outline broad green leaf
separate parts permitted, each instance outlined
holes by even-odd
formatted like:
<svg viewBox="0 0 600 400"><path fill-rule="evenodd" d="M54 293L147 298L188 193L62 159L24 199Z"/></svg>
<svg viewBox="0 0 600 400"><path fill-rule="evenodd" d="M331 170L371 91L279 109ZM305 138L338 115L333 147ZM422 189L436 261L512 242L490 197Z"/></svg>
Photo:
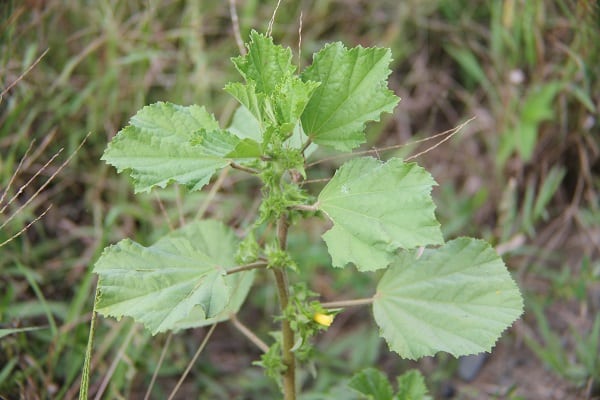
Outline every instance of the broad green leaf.
<svg viewBox="0 0 600 400"><path fill-rule="evenodd" d="M229 319L232 314L236 314L239 310L244 302L252 285L254 278L254 270L232 274L225 277L225 281L230 289L231 295L231 299L225 308L215 316L210 318L206 318L202 306L197 306L192 309L187 317L180 320L175 323L173 330L178 330L205 326L224 321Z"/></svg>
<svg viewBox="0 0 600 400"><path fill-rule="evenodd" d="M393 393L391 385L386 376L378 370L374 368L367 368L354 375L349 382L349 387L366 396L367 399L372 400L392 400Z"/></svg>
<svg viewBox="0 0 600 400"><path fill-rule="evenodd" d="M448 352L456 357L483 352L489 352L503 331L508 327L523 313L523 303L521 295L502 260L487 242L470 238L458 238L437 249L426 250L420 258L415 258L414 252L403 252L389 268L379 282L373 304L374 317L390 348L404 358L413 359L433 355L440 351Z"/></svg>
<svg viewBox="0 0 600 400"><path fill-rule="evenodd" d="M431 197L431 190L435 182L428 172L414 163L405 163L399 159L391 159L385 163L370 157L352 159L345 163L318 196L318 206L333 222L335 226L323 235L335 267L342 267L351 262L355 264L359 270L367 271L386 267L395 257L398 248L410 249L420 246L443 243L440 227L434 215L435 206Z"/></svg>
<svg viewBox="0 0 600 400"><path fill-rule="evenodd" d="M431 398L428 394L423 375L417 369L413 369L406 372L399 377L398 378L398 392L394 398L396 400L430 400Z"/></svg>
<svg viewBox="0 0 600 400"><path fill-rule="evenodd" d="M252 158L257 158L261 157L262 153L262 148L260 144L253 140L248 138L242 140L235 146L233 150L226 155L227 158L237 159Z"/></svg>
<svg viewBox="0 0 600 400"><path fill-rule="evenodd" d="M141 109L131 120L129 125L118 133L108 146L102 157L107 163L116 167L118 172L130 170L136 192L149 191L153 186L165 187L168 183L175 182L186 185L192 190L199 190L207 183L216 170L229 164L229 160L223 157L234 148L233 136L219 129L214 117L203 108L195 105L185 107L168 103L159 102ZM200 133L210 138L205 144L192 146L190 141Z"/></svg>
<svg viewBox="0 0 600 400"><path fill-rule="evenodd" d="M247 284L247 276L234 274L226 277L224 270L235 265L234 256L238 242L230 229L217 221L199 221L188 225L167 235L151 246L146 247L127 239L105 249L94 268L94 272L98 274L100 295L96 307L97 311L105 315L115 317L130 316L147 327L153 334L186 326L200 326L208 319L224 318L223 311L237 311L241 298L232 301L232 291ZM188 319L192 312L197 318L196 323Z"/></svg>
<svg viewBox="0 0 600 400"><path fill-rule="evenodd" d="M268 36L252 31L250 34L250 41L247 45L248 51L246 55L233 58L232 61L247 82L255 82L257 93L263 93L270 94L274 92L278 84L293 73L296 68L291 62L292 54L290 49L274 44L272 37Z"/></svg>
<svg viewBox="0 0 600 400"><path fill-rule="evenodd" d="M330 146L343 151L351 150L365 141L364 126L367 121L378 121L382 112L391 112L400 99L387 88L387 78L390 72L391 53L389 49L356 47L348 50L340 43L334 43L326 46L314 56L313 63L302 74L302 79L321 83L312 96L301 118L304 131L317 144Z"/></svg>
<svg viewBox="0 0 600 400"><path fill-rule="evenodd" d="M195 132L190 140L188 145L198 152L200 152L207 156L224 157L236 147L240 143L240 139L236 136L228 131L217 129L211 131L204 129L200 129Z"/></svg>

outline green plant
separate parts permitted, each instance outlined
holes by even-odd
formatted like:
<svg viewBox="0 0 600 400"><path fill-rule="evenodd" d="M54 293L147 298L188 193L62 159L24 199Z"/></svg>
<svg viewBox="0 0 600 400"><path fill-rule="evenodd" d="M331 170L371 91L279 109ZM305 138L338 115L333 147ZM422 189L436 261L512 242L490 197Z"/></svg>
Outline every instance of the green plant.
<svg viewBox="0 0 600 400"><path fill-rule="evenodd" d="M539 304L532 304L532 310L536 317L541 341L529 335L525 336L525 340L528 346L547 367L560 376L566 378L580 387L586 386L591 389L600 379L600 369L597 358L600 342L600 315L596 315L591 328L587 334L582 334L572 329L571 335L574 343L574 357L565 348L565 338L551 329L548 320Z"/></svg>
<svg viewBox="0 0 600 400"><path fill-rule="evenodd" d="M398 390L394 395L392 386L385 375L381 372L373 368L367 368L362 371L354 375L349 382L349 387L362 394L371 400L411 400L415 399L432 400L428 393L423 377L418 370L409 370L397 378Z"/></svg>
<svg viewBox="0 0 600 400"><path fill-rule="evenodd" d="M560 270L544 269L536 272L539 276L546 278L550 283L552 289L547 293L529 296L528 308L535 317L535 330L527 330L524 338L527 345L549 370L561 377L565 378L579 387L585 387L589 396L596 391L600 380L600 368L597 357L600 344L600 315L593 308L589 307L588 298L594 296L594 288L600 281L600 264L592 262L587 257L582 260L579 271L573 271L569 266L565 266ZM559 329L552 325L560 324L550 317L557 312L554 312L558 300L568 301L579 306L581 320L588 322L582 325L574 324L565 329Z"/></svg>
<svg viewBox="0 0 600 400"><path fill-rule="evenodd" d="M144 324L153 334L215 324L235 317L249 292L257 270L274 274L281 314L275 317L281 327L268 344L250 332L245 333L265 352L260 361L267 375L277 380L286 399L296 399L296 368L311 361L311 337L331 324L335 315L351 305L372 305L376 323L391 349L406 358L414 359L444 351L457 356L490 350L499 336L522 312L522 297L499 256L485 241L464 237L444 243L431 194L435 181L424 168L394 157L385 162L371 157L354 158L344 163L317 196L307 190L307 159L320 145L348 152L365 141L364 125L393 110L399 99L387 88L391 51L381 48L346 48L340 43L329 44L314 55L313 64L297 75L290 49L274 44L270 37L252 31L247 54L232 60L246 83L228 83L224 89L241 103L229 128L223 130L205 108L160 102L141 109L110 143L102 158L120 172L129 170L137 193L177 182L193 191L202 189L219 169L229 167L257 177L262 186L262 200L256 220L239 229L245 232L240 240L229 226L215 220L192 221L147 247L127 239L105 249L93 268L99 277L95 311L110 317L129 316ZM289 275L300 268L287 250L288 231L304 218L325 216L334 224L323 236L334 267L342 268L351 263L361 272L386 270L372 297L321 304L303 282L292 283ZM82 382L81 397L86 398L87 371Z"/></svg>

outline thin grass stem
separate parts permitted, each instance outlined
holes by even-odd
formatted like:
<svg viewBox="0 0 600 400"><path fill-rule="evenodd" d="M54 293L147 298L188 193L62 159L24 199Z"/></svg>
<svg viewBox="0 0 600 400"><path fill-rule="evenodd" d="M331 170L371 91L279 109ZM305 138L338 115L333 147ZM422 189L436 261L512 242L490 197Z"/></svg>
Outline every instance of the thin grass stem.
<svg viewBox="0 0 600 400"><path fill-rule="evenodd" d="M186 369L178 381L176 385L170 394L167 400L172 400L183 383L188 374L205 347L214 331L217 325L216 323L212 325L200 346L192 358Z"/></svg>

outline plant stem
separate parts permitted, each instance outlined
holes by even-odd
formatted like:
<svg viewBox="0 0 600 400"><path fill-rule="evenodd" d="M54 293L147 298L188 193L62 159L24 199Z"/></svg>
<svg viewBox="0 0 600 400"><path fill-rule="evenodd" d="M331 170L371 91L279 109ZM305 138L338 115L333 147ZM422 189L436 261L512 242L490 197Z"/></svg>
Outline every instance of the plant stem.
<svg viewBox="0 0 600 400"><path fill-rule="evenodd" d="M88 400L89 382L89 378L91 369L91 365L93 348L93 343L95 331L96 316L97 316L95 307L99 296L99 289L97 285L95 293L94 302L90 324L90 330L86 350L84 363L82 371L82 375L80 385L79 400Z"/></svg>
<svg viewBox="0 0 600 400"><path fill-rule="evenodd" d="M226 271L225 274L228 275L240 272L254 269L263 268L267 267L268 263L265 261L259 261L236 267L233 268Z"/></svg>
<svg viewBox="0 0 600 400"><path fill-rule="evenodd" d="M289 300L289 289L286 271L287 266L283 265L272 269L275 276L279 297L281 311L284 316L282 320L282 360L285 367L283 374L283 378L284 400L296 400L295 377L295 357L292 351L294 343L294 333L291 328L289 320L285 316ZM285 251L287 244L287 237L288 225L287 216L282 215L277 224L277 233L280 249Z"/></svg>
<svg viewBox="0 0 600 400"><path fill-rule="evenodd" d="M236 314L230 314L230 320L235 327L262 351L265 353L269 351L269 346L264 342L238 319Z"/></svg>
<svg viewBox="0 0 600 400"><path fill-rule="evenodd" d="M260 171L238 164L234 162L230 162L230 166L235 169L243 171L255 175L259 173Z"/></svg>
<svg viewBox="0 0 600 400"><path fill-rule="evenodd" d="M306 211L313 212L311 211L316 211L320 208L318 208L318 203L316 203L312 205L305 205L301 204L295 205L293 207L289 207L294 210Z"/></svg>
<svg viewBox="0 0 600 400"><path fill-rule="evenodd" d="M167 336L166 340L164 344L158 361L153 373L150 383L148 387L145 395L144 400L149 400L152 392L153 387L157 379L157 377L166 355L173 336L173 332L170 332Z"/></svg>
<svg viewBox="0 0 600 400"><path fill-rule="evenodd" d="M321 306L325 308L342 308L347 307L364 305L368 305L373 303L374 299L372 298L367 298L348 300L335 301L331 302L321 303Z"/></svg>
<svg viewBox="0 0 600 400"><path fill-rule="evenodd" d="M303 155L305 151L308 147L309 147L312 142L312 141L309 137L302 147L300 151Z"/></svg>
<svg viewBox="0 0 600 400"><path fill-rule="evenodd" d="M171 392L167 400L172 400L181 386L198 358L202 352L215 329L218 323L214 323L210 328L208 332L204 338L201 344L189 363L188 364L185 370L178 381L176 385Z"/></svg>

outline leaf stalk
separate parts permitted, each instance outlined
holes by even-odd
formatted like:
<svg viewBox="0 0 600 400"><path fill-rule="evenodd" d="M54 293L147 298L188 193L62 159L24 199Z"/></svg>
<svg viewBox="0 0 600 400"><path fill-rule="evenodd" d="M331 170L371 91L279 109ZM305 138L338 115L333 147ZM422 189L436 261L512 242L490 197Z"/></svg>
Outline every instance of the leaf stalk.
<svg viewBox="0 0 600 400"><path fill-rule="evenodd" d="M239 170L255 175L259 173L260 171L257 170L252 168L246 167L242 165L236 163L232 161L231 163L230 161L230 166L235 169Z"/></svg>
<svg viewBox="0 0 600 400"><path fill-rule="evenodd" d="M369 305L373 303L374 299L373 296L369 298L356 299L348 300L344 300L329 302L321 303L321 306L327 309L338 308L343 308L355 306Z"/></svg>
<svg viewBox="0 0 600 400"><path fill-rule="evenodd" d="M261 268L266 268L268 264L268 262L264 261L258 261L256 262L255 262L240 266L230 269L225 272L225 275L228 275L249 270Z"/></svg>

